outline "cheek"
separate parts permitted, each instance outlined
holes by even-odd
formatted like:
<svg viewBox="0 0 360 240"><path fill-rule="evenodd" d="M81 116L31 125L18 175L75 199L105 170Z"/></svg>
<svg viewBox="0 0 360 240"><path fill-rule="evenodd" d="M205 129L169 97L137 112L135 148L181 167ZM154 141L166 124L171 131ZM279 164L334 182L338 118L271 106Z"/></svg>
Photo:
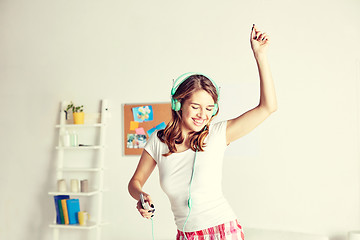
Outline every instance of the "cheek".
<svg viewBox="0 0 360 240"><path fill-rule="evenodd" d="M188 108L186 110L185 108L182 114L182 116L186 118L186 117L190 117L196 115L196 111L195 113L194 109Z"/></svg>
<svg viewBox="0 0 360 240"><path fill-rule="evenodd" d="M205 115L207 119L210 119L212 116L212 111L204 110L204 117Z"/></svg>
<svg viewBox="0 0 360 240"><path fill-rule="evenodd" d="M209 121L211 119L212 115L213 114L208 113L210 114L206 114L207 118L206 120Z"/></svg>

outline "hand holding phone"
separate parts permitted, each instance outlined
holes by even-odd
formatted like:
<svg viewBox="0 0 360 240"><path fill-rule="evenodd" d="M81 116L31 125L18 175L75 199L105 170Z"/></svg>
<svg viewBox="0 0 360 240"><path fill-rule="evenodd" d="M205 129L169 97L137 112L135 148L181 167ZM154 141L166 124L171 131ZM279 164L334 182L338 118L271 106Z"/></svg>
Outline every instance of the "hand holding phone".
<svg viewBox="0 0 360 240"><path fill-rule="evenodd" d="M145 202L143 194L141 193L140 195L140 199L143 209L148 210L150 210L150 206L148 202Z"/></svg>

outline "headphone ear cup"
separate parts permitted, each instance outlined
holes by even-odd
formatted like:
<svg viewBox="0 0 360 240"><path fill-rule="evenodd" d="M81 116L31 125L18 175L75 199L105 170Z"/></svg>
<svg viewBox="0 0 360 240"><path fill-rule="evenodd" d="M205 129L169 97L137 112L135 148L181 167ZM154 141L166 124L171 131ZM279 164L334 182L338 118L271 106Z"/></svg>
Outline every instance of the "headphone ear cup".
<svg viewBox="0 0 360 240"><path fill-rule="evenodd" d="M218 105L216 102L214 105L213 112L212 116L216 115L216 114L218 110Z"/></svg>
<svg viewBox="0 0 360 240"><path fill-rule="evenodd" d="M172 110L175 110L175 99L171 98L171 106Z"/></svg>
<svg viewBox="0 0 360 240"><path fill-rule="evenodd" d="M181 103L177 100L175 100L175 109L173 110L178 111L181 109Z"/></svg>

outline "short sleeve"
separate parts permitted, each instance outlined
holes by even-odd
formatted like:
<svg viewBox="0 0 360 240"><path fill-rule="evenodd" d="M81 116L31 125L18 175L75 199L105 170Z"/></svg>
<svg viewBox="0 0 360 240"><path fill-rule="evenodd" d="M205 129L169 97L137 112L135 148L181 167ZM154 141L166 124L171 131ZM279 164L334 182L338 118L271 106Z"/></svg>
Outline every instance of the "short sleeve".
<svg viewBox="0 0 360 240"><path fill-rule="evenodd" d="M157 130L150 135L149 139L146 144L144 148L144 150L148 152L153 159L157 162L158 162L158 146L157 146L160 140L158 139L157 134Z"/></svg>

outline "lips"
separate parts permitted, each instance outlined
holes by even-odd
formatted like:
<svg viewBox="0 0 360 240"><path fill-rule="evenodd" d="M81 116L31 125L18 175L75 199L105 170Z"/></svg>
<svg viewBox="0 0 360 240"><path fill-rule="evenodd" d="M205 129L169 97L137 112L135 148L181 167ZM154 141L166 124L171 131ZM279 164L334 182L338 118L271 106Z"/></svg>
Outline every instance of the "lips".
<svg viewBox="0 0 360 240"><path fill-rule="evenodd" d="M203 119L198 119L192 118L193 122L196 126L200 126L203 125L203 124L205 120Z"/></svg>

